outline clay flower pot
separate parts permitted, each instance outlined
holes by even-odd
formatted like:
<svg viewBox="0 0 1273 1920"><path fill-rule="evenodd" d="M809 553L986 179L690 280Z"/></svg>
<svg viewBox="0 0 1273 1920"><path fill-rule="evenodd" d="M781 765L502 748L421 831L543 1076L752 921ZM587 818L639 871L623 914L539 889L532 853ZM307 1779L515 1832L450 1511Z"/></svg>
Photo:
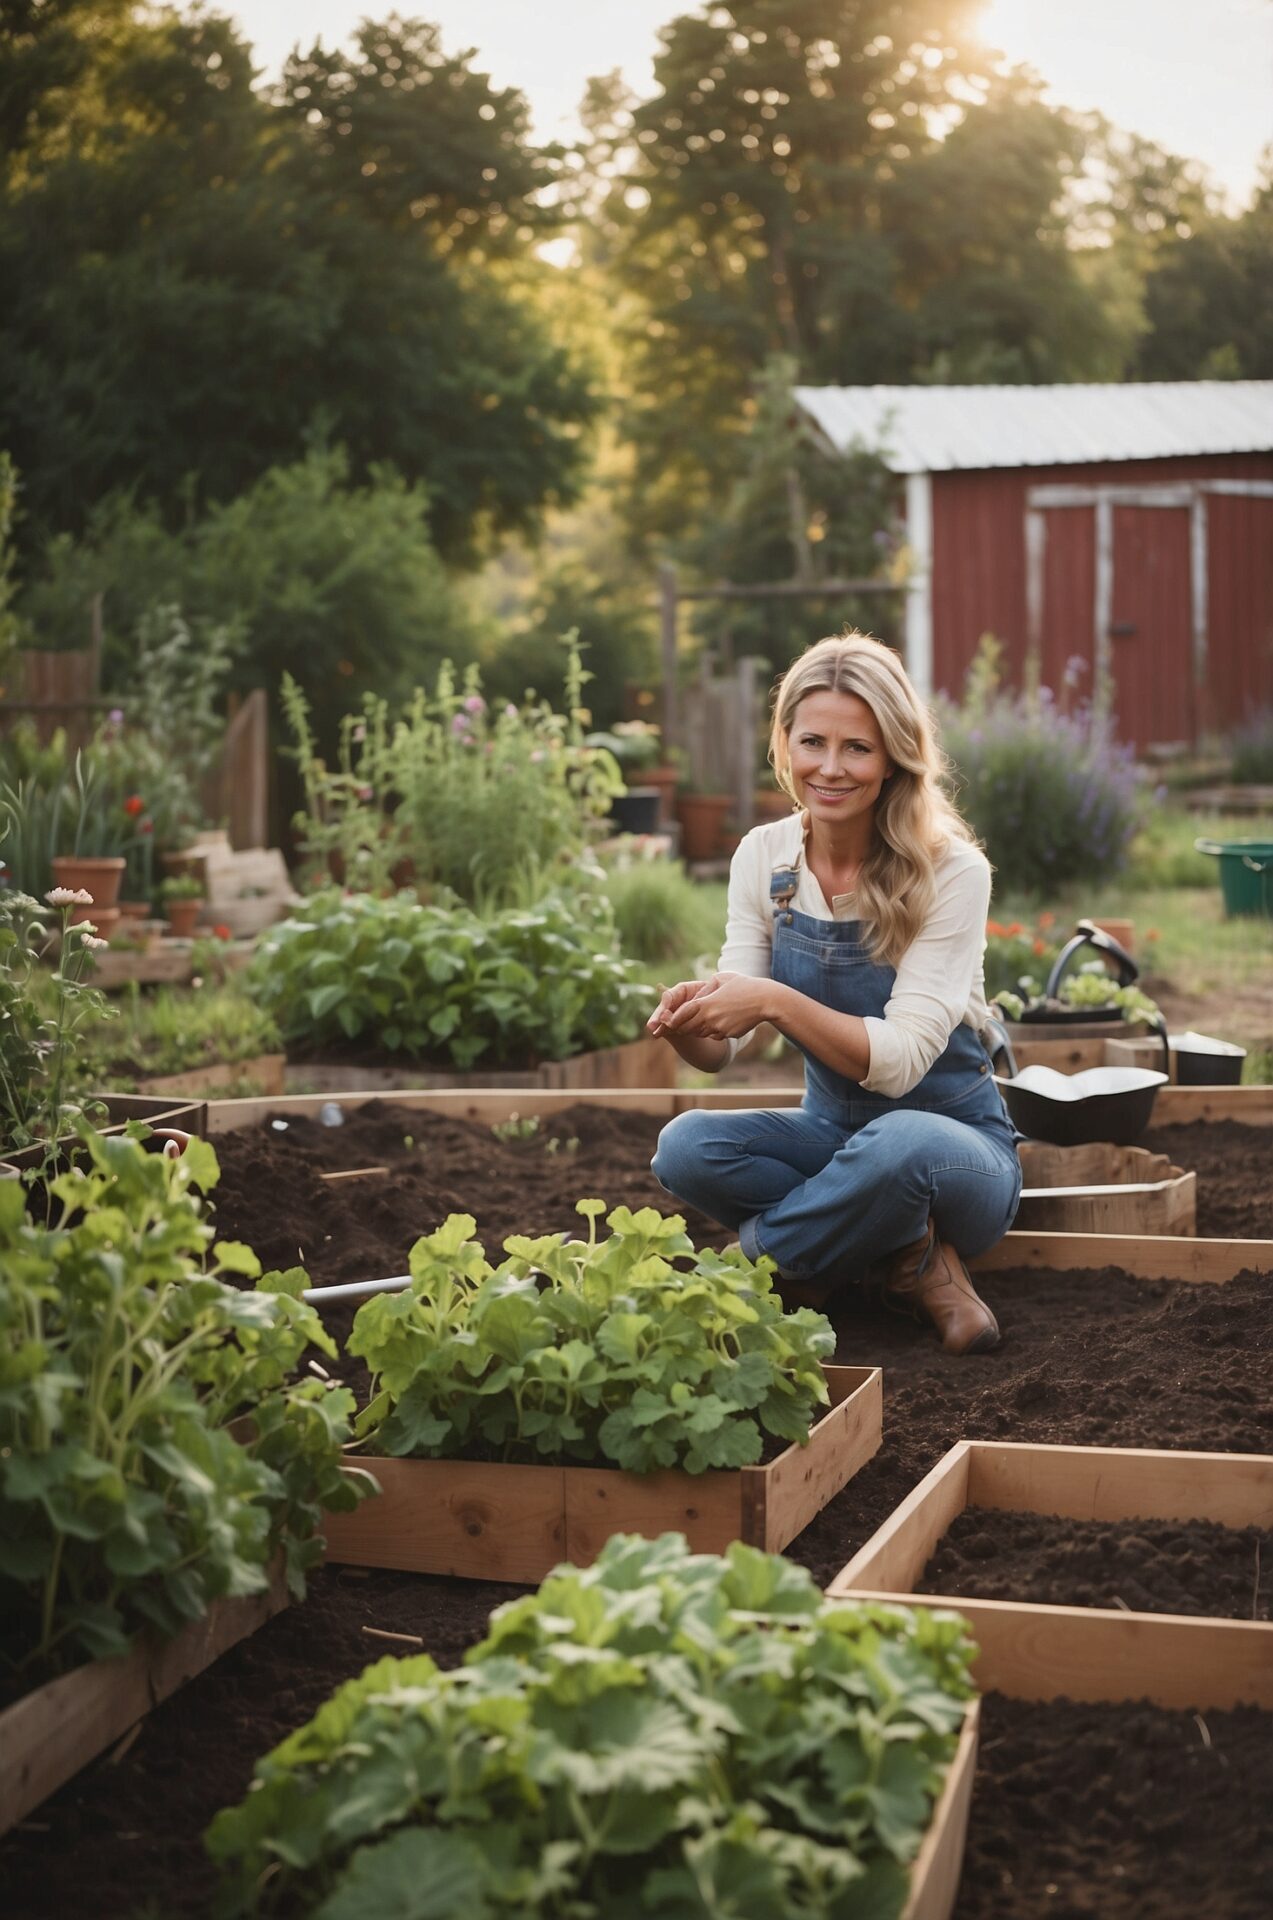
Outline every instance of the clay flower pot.
<svg viewBox="0 0 1273 1920"><path fill-rule="evenodd" d="M67 855L54 857L51 863L54 885L72 890L83 889L92 895L92 906L77 906L69 917L72 925L87 919L100 924L103 910L116 908L126 863L122 857L86 857Z"/></svg>
<svg viewBox="0 0 1273 1920"><path fill-rule="evenodd" d="M205 903L202 897L174 898L167 903L166 910L169 934L175 938L190 938L194 934L200 914Z"/></svg>
<svg viewBox="0 0 1273 1920"><path fill-rule="evenodd" d="M724 820L731 807L731 796L727 794L692 794L682 792L676 798L676 813L681 829L680 853L690 863L710 860L717 856Z"/></svg>

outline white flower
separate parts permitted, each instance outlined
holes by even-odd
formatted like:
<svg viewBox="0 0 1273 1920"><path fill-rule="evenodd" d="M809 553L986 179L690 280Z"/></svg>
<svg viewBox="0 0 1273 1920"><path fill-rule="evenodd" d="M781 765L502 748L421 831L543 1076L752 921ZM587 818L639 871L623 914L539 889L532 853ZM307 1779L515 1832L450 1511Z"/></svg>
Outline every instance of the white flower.
<svg viewBox="0 0 1273 1920"><path fill-rule="evenodd" d="M96 923L84 919L84 921L73 923L71 931L79 933L87 944L90 937L96 934L97 930Z"/></svg>
<svg viewBox="0 0 1273 1920"><path fill-rule="evenodd" d="M44 897L47 903L56 907L75 905L92 905L93 895L85 889L71 889L63 887L55 887L45 893Z"/></svg>
<svg viewBox="0 0 1273 1920"><path fill-rule="evenodd" d="M106 950L109 946L109 941L103 938L97 937L90 934L85 934L82 939L83 947L93 951Z"/></svg>

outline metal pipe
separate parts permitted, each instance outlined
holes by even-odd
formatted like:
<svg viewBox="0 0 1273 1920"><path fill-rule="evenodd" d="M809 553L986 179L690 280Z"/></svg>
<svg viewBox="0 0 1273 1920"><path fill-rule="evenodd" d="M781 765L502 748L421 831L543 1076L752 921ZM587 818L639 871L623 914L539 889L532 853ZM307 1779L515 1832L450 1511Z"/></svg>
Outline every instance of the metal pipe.
<svg viewBox="0 0 1273 1920"><path fill-rule="evenodd" d="M304 1289L301 1297L307 1302L318 1305L349 1299L370 1297L381 1293L405 1290L412 1284L412 1277L408 1274L370 1281L344 1283L331 1286Z"/></svg>

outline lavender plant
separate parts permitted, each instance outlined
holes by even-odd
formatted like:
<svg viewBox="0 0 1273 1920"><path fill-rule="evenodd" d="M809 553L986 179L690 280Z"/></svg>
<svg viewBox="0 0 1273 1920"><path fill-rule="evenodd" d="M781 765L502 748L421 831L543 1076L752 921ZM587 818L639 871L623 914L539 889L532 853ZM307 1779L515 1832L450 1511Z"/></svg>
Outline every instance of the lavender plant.
<svg viewBox="0 0 1273 1920"><path fill-rule="evenodd" d="M1071 701L1068 687L1059 698L1046 686L1015 693L1000 687L995 656L984 649L960 706L945 703L940 718L945 749L954 766L954 785L959 808L984 843L1000 888L1039 894L1079 881L1096 881L1124 869L1139 821L1141 785L1132 750L1114 740L1101 702Z"/></svg>

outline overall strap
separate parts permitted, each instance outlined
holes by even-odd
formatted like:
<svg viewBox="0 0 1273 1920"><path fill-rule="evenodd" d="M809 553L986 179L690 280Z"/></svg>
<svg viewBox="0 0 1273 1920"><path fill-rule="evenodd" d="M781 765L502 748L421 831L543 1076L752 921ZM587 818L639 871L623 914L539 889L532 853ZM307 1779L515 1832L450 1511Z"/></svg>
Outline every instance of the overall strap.
<svg viewBox="0 0 1273 1920"><path fill-rule="evenodd" d="M770 898L775 918L790 906L798 889L803 853L802 849L797 851L794 860L775 863L771 871Z"/></svg>

